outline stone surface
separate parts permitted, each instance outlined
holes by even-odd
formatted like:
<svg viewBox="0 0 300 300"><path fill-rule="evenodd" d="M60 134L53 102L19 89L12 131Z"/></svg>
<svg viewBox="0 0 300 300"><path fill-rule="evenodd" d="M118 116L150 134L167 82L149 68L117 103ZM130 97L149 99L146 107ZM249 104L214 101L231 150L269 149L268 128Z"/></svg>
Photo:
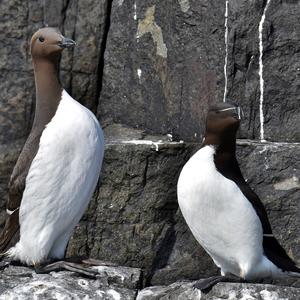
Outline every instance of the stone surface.
<svg viewBox="0 0 300 300"><path fill-rule="evenodd" d="M176 193L177 178L182 167L195 150L199 148L199 144L192 144L143 141L108 143L102 174L100 186L94 197L84 218L77 228L69 245L69 255L86 255L112 261L119 264L144 268L145 282L157 285L170 283L180 279L196 279L219 273L217 269L204 251L194 239L184 221L178 208ZM294 184L300 180L300 169L298 157L300 150L300 144L263 144L240 140L238 148L238 158L245 177L258 194L266 206L275 234L292 258L300 264L299 239L299 184Z"/></svg>
<svg viewBox="0 0 300 300"><path fill-rule="evenodd" d="M160 134L172 134L178 139L199 140L204 128L204 118L208 104L222 98L224 81L223 68L224 56L224 5L220 5L218 1L188 1L189 5L183 5L181 1L113 1L111 16L111 22L105 54L105 60L103 82L103 87L100 97L98 113L103 124L121 123L131 127L145 130L149 133Z"/></svg>
<svg viewBox="0 0 300 300"><path fill-rule="evenodd" d="M146 300L167 299L172 300L229 299L233 299L288 300L298 299L300 295L300 289L292 287L272 285L268 284L246 284L220 283L215 286L208 293L204 293L193 287L196 282L180 281L174 283L168 286L156 286L148 287L143 289L140 284L142 274L140 269L117 266L116 267L108 266L96 267L99 273L96 279L82 277L75 273L66 271L52 272L49 274L37 274L30 268L18 266L10 266L0 271L0 299L14 299L18 300L29 299L53 299L57 300L62 299L82 299L86 300L91 299L116 300Z"/></svg>
<svg viewBox="0 0 300 300"><path fill-rule="evenodd" d="M142 267L148 275L155 267L156 261L169 233L173 231L174 215L177 209L176 192L176 181L179 173L188 151L183 143L165 143L145 141L115 144L107 144L106 149L106 154L102 171L101 184L82 222L77 228L70 242L69 255L87 255L111 261L123 265Z"/></svg>
<svg viewBox="0 0 300 300"><path fill-rule="evenodd" d="M67 36L76 40L78 46L72 50L64 51L61 66L62 81L64 86L78 100L96 112L101 84L99 76L102 72L103 56L105 41L107 22L108 1L104 0L100 1L93 0L85 1L67 1L61 0L57 1L41 0L35 1L5 0L0 2L0 58L0 88L1 92L0 99L0 144L6 144L25 137L28 135L33 117L35 96L34 81L30 53L30 38L37 29L46 25L57 27Z"/></svg>
<svg viewBox="0 0 300 300"><path fill-rule="evenodd" d="M83 278L74 273L65 271L59 272L52 272L49 274L37 274L31 269L23 267L10 266L0 273L0 299L86 299L95 299L116 300L118 299L131 300L136 298L136 294L139 287L141 273L139 269L119 267L97 267L99 274L96 279Z"/></svg>
<svg viewBox="0 0 300 300"><path fill-rule="evenodd" d="M69 244L68 255L86 255L123 265L144 268L144 284L168 284L181 279L196 279L219 273L212 261L194 239L184 221L178 208L176 193L177 178L182 167L199 145L195 144L174 143L144 140L138 141L134 139L130 142L113 142L108 140L100 184L88 209L80 224L76 228ZM275 234L290 255L296 262L300 263L299 242L299 166L300 144L265 144L240 141L238 148L238 157L243 172L250 185L254 188L266 206ZM0 220L3 225L8 178L21 147L22 142L1 148L1 167L0 171L2 182L1 187L1 208ZM126 134L133 138L141 133L139 131ZM124 127L120 132L125 133Z"/></svg>
<svg viewBox="0 0 300 300"><path fill-rule="evenodd" d="M300 10L300 5L298 1L276 1L272 0L266 12L262 34L264 51L262 59L263 63L264 95L263 104L265 139L275 141L299 141L300 130L299 85L299 38L299 25L297 21ZM267 1L238 1L229 1L228 18L228 98L234 99L241 104L245 111L247 120L242 127L241 137L260 139L259 124L259 105L260 91L258 71L259 67L259 33L258 29Z"/></svg>
<svg viewBox="0 0 300 300"><path fill-rule="evenodd" d="M259 109L260 93L259 62L259 26L267 2L262 0L250 1L228 1L228 45L224 46L225 32L225 1L145 1L141 3L133 1L114 1L111 13L111 23L106 50L102 92L100 98L99 115L104 124L119 123L146 130L152 133L171 134L187 141L198 141L203 132L204 116L209 103L223 100L224 80L225 48L228 48L227 65L228 90L227 99L242 104L246 117L240 132L240 138L260 139L260 118ZM262 60L264 85L263 107L265 139L273 141L299 141L300 130L299 109L299 51L298 18L300 7L299 1L271 1L266 13L262 32L263 54Z"/></svg>
<svg viewBox="0 0 300 300"><path fill-rule="evenodd" d="M30 35L43 25L58 26L65 34L77 40L77 47L64 53L61 66L64 85L74 97L95 111L105 126L117 123L144 130L152 134L172 134L177 140L199 141L203 133L205 112L209 103L222 100L224 91L225 33L225 3L218 1L144 1L140 3L133 1L90 0L84 2L76 0L42 1L26 2L18 0L9 1L3 0L1 4L1 30L0 65L1 75L0 142L4 143L27 136L34 107L34 88L29 47ZM299 51L298 20L300 5L297 1L278 1L272 0L267 10L263 31L263 45L265 52L263 56L265 89L263 109L265 121L265 138L274 141L299 141ZM260 139L259 102L260 92L258 70L259 51L258 28L267 1L258 0L253 1L229 1L228 12L228 58L227 63L228 85L228 99L232 99L241 104L245 111L246 118L239 137Z"/></svg>
<svg viewBox="0 0 300 300"><path fill-rule="evenodd" d="M201 293L201 291L193 287L194 282L177 282L168 286L155 286L144 289L138 293L137 300L154 300L158 299L179 300L183 300L187 299L192 300L206 300L229 299L240 300L244 299L275 300L295 300L300 298L300 289L289 287L282 287L265 284L246 284L224 283L220 283L213 287L212 290L207 293Z"/></svg>
<svg viewBox="0 0 300 300"><path fill-rule="evenodd" d="M68 255L83 254L129 266L142 268L144 272L143 284L167 285L178 280L199 278L218 273L217 269L192 236L179 211L176 198L176 182L181 168L200 144L173 143L169 141L201 142L208 103L222 100L224 91L225 33L225 1L189 0L167 1L149 0L142 1L126 0L91 0L85 1L73 0L43 1L1 0L0 6L0 227L3 226L8 179L21 148L29 132L33 117L35 93L29 48L29 41L33 32L46 24L59 27L65 35L77 40L77 47L70 51L64 51L61 63L62 82L72 96L94 111L104 126L107 143L104 166L99 185L87 212L77 227L69 245ZM263 58L264 97L263 106L265 138L271 141L285 141L289 143L259 143L243 140L239 142L238 157L245 177L266 205L275 234L292 258L300 264L299 209L300 169L299 162L300 142L299 85L299 1L270 0L262 33L264 53ZM246 115L238 136L244 139L260 139L259 100L260 96L259 67L259 25L267 1L229 0L228 5L228 57L227 61L228 87L227 97L242 105ZM29 284L28 289L36 289Z"/></svg>
<svg viewBox="0 0 300 300"><path fill-rule="evenodd" d="M0 223L1 229L4 225L6 212L6 204L8 192L8 184L11 173L14 166L18 157L20 151L23 144L23 140L12 143L0 145Z"/></svg>

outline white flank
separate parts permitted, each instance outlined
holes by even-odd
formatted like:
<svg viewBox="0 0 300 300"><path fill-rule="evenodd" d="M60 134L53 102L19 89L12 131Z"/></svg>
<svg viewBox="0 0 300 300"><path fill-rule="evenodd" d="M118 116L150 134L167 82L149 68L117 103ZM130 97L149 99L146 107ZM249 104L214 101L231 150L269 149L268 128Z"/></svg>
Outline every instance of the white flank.
<svg viewBox="0 0 300 300"><path fill-rule="evenodd" d="M215 149L210 146L206 146L192 156L182 170L178 182L178 200L181 211L188 225L196 239L213 259L216 265L220 268L222 274L232 274L247 279L276 276L283 273L276 266L263 255L262 241L263 237L262 226L260 221L252 205L234 182L228 179L218 172L214 163L214 159Z"/></svg>
<svg viewBox="0 0 300 300"><path fill-rule="evenodd" d="M38 151L30 167L26 180L26 184L20 208L20 241L8 251L8 255L29 265L43 262L48 258L63 258L67 243L74 228L82 216L91 198L97 183L101 168L104 150L104 140L102 131L96 118L89 110L70 97L67 92L63 91L61 100L55 115L44 130L41 137Z"/></svg>
<svg viewBox="0 0 300 300"><path fill-rule="evenodd" d="M224 91L223 102L226 102L227 90L228 81L227 74L228 53L228 7L229 1L227 0L225 6L225 23L224 28L225 26L225 54L224 71L224 76L225 84Z"/></svg>
<svg viewBox="0 0 300 300"><path fill-rule="evenodd" d="M260 87L260 100L259 104L260 124L260 139L263 143L265 141L264 136L264 115L263 110L264 90L263 67L263 60L262 62L263 54L263 39L262 35L263 31L263 24L264 26L266 12L269 6L271 0L267 0L267 3L264 9L263 14L261 20L259 24L259 67Z"/></svg>

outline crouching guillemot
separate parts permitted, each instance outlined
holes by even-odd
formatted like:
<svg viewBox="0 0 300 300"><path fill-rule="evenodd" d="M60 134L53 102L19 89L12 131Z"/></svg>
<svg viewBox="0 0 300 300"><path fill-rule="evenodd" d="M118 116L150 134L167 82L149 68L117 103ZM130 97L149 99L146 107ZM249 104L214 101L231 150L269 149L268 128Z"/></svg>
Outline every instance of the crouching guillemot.
<svg viewBox="0 0 300 300"><path fill-rule="evenodd" d="M256 280L264 278L278 278L288 276L300 277L300 270L289 257L273 235L266 211L259 198L246 182L241 173L236 157L236 133L238 129L241 117L241 108L229 103L223 103L210 108L207 116L205 137L201 149L192 156L182 169L178 182L177 188L179 205L186 222L196 239L211 257L216 265L221 269L221 276L217 276L198 281L196 287L204 290L221 281L244 280Z"/></svg>
<svg viewBox="0 0 300 300"><path fill-rule="evenodd" d="M98 121L91 111L73 99L61 86L58 75L59 63L62 49L75 46L75 41L64 37L58 30L51 28L42 28L35 33L31 40L31 53L34 69L36 92L36 104L35 115L32 129L14 168L9 183L9 195L7 205L7 217L5 226L0 238L0 251L10 258L35 267L42 272L42 265L50 261L61 259L64 257L66 247L72 232L82 216L91 198L96 186L100 172L104 153L104 137ZM15 245L13 244L18 230L20 234ZM60 261L59 268L64 267Z"/></svg>

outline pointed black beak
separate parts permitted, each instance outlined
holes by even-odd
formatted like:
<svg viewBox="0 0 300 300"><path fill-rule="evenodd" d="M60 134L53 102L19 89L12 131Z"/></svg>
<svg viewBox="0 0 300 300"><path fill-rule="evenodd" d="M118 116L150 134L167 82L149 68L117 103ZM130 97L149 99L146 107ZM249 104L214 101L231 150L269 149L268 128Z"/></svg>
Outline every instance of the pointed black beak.
<svg viewBox="0 0 300 300"><path fill-rule="evenodd" d="M62 39L60 43L59 44L60 47L63 48L71 48L75 46L76 45L75 41L72 41L74 40L68 38L62 37Z"/></svg>

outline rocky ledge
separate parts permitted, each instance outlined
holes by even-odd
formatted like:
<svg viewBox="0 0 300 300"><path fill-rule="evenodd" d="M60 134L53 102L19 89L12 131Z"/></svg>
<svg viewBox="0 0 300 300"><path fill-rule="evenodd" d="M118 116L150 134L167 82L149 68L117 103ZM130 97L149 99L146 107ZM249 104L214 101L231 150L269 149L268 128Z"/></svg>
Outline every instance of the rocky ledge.
<svg viewBox="0 0 300 300"><path fill-rule="evenodd" d="M96 279L84 278L72 272L65 271L57 272L52 272L49 274L37 274L31 268L15 266L10 266L1 272L0 279L0 299L65 299L104 299L125 300L136 299L137 291L139 287L141 276L141 270L137 268L122 267L102 266L93 267L99 272Z"/></svg>
<svg viewBox="0 0 300 300"><path fill-rule="evenodd" d="M117 134L106 132L106 137L113 136L112 140L107 138L105 158L99 184L87 211L75 230L68 247L67 255L91 257L105 261L110 261L117 265L139 268L143 270L143 286L168 285L178 281L199 279L218 274L218 270L208 256L196 241L184 221L178 208L176 192L177 178L184 164L201 145L167 141L162 137L144 136L117 127ZM237 156L243 173L249 184L257 193L266 207L275 235L291 257L300 265L299 232L299 213L300 163L298 158L300 154L300 143L262 143L246 140L238 140ZM0 225L4 223L8 179L22 145L21 142L6 146L0 146L0 197ZM118 136L126 139L121 140Z"/></svg>
<svg viewBox="0 0 300 300"><path fill-rule="evenodd" d="M276 286L267 284L225 283L220 283L214 286L208 293L204 293L197 289L193 286L195 282L177 282L167 286L156 286L143 289L138 293L137 300L154 300L158 299L179 300L179 299L186 300L195 300L228 299L237 300L241 299L246 300L252 300L256 299L263 300L281 300L300 299L300 289L290 287Z"/></svg>
<svg viewBox="0 0 300 300"><path fill-rule="evenodd" d="M168 299L172 300L185 299L193 300L204 299L253 299L270 300L285 299L287 300L300 298L300 289L298 288L265 284L250 284L220 283L215 286L207 293L203 293L194 287L195 281L179 281L167 286L155 286L142 288L142 274L141 269L117 266L102 266L94 267L99 273L96 279L84 278L74 273L65 271L57 272L52 272L49 274L36 274L32 269L18 266L10 266L1 271L0 280L0 300L5 299L23 300L24 299L82 299L86 300L90 299L125 300L133 299L141 300Z"/></svg>

